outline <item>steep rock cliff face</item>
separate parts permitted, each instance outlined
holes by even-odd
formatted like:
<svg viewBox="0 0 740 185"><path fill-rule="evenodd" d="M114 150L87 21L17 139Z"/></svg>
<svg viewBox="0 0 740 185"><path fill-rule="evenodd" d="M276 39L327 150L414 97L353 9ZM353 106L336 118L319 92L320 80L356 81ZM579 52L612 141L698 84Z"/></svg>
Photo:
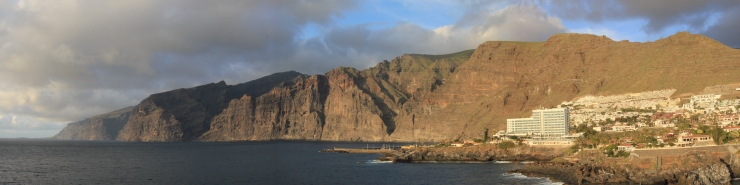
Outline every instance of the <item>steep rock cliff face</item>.
<svg viewBox="0 0 740 185"><path fill-rule="evenodd" d="M123 109L118 110L76 122L70 123L62 130L51 138L66 140L113 140L117 138L118 133L128 120L134 107L128 107Z"/></svg>
<svg viewBox="0 0 740 185"><path fill-rule="evenodd" d="M366 88L366 84L376 84L358 76L359 71L352 69L344 68L340 68L327 73L329 83L328 94L324 109L326 114L324 134L322 136L322 140L349 140L378 141L383 140L394 127L393 122L385 122L384 119L390 117L388 110L382 110L384 105L382 100L377 100Z"/></svg>
<svg viewBox="0 0 740 185"><path fill-rule="evenodd" d="M202 137L204 140L215 141L229 141L252 140L257 140L263 138L249 137L254 135L256 129L258 133L261 128L258 126L253 124L254 120L255 106L253 97L244 94L243 98L231 100L226 109L212 119L209 131L205 133Z"/></svg>
<svg viewBox="0 0 740 185"><path fill-rule="evenodd" d="M210 127L211 119L225 108L228 102L225 95L228 90L229 86L222 82L209 84L193 88L185 89L180 89L173 91L151 95L134 108L132 117L120 132L116 140L131 141L161 142L174 141L183 141L192 140L198 137L207 131Z"/></svg>
<svg viewBox="0 0 740 185"><path fill-rule="evenodd" d="M213 119L209 132L203 135L200 139L208 141L266 140L285 139L319 140L322 134L324 117L323 108L323 103L326 99L326 77L316 75L305 79L298 78L291 82L285 83L271 91L257 98L246 95L239 99L232 100L224 111Z"/></svg>
<svg viewBox="0 0 740 185"><path fill-rule="evenodd" d="M155 94L142 101L139 105L101 115L81 121L68 124L69 125L53 138L60 139L114 140L135 141L186 141L198 139L201 135L209 130L211 120L226 108L231 101L246 96L259 96L284 82L306 76L294 71L277 73L245 83L230 86L222 82L215 84L210 84L192 88L175 90L167 92Z"/></svg>
<svg viewBox="0 0 740 185"><path fill-rule="evenodd" d="M384 119L386 113L375 103L383 103L377 100L365 89L359 84L376 84L361 81L365 79L358 76L359 71L349 68L338 68L324 75L315 75L304 79L300 78L276 88L269 92L257 98L245 96L237 100L232 100L226 109L213 119L209 132L203 135L200 139L210 141L261 140L274 140L278 139L301 140L363 141L383 141L392 130L393 126ZM373 87L378 85L368 85Z"/></svg>

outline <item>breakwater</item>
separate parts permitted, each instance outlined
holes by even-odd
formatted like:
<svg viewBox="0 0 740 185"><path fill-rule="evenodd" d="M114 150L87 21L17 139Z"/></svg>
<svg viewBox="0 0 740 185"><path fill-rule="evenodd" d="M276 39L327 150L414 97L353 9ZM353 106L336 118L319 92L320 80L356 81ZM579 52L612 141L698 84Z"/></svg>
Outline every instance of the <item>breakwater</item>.
<svg viewBox="0 0 740 185"><path fill-rule="evenodd" d="M359 153L363 154L374 153L383 154L396 152L401 147L393 148L338 148L334 148L321 150L321 152L326 153Z"/></svg>

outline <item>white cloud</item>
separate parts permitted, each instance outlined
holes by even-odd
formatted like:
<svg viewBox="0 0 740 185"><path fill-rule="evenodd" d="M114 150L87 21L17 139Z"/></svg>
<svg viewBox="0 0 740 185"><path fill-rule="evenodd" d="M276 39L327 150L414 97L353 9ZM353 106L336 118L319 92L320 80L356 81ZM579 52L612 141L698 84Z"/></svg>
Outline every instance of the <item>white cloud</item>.
<svg viewBox="0 0 740 185"><path fill-rule="evenodd" d="M75 121L94 115L133 105L152 93L224 80L230 83L244 82L276 71L265 71L260 69L283 65L283 60L297 49L295 38L305 24L327 25L343 11L353 7L354 2L329 0L300 2L284 1L221 1L217 3L192 0L170 0L156 1L140 0L118 1L75 0L53 1L31 0L0 0L0 67L0 115L4 116L0 123L0 132L6 133L10 130L20 130L13 133L29 133L22 130L42 130L51 127L57 130L64 126L58 123Z"/></svg>
<svg viewBox="0 0 740 185"><path fill-rule="evenodd" d="M480 44L486 41L497 40L528 41L543 41L553 34L562 32L566 30L559 19L548 15L541 9L535 6L517 5L512 5L499 10L483 9L476 11L470 11L454 24L442 26L431 30L425 29L421 26L410 22L402 22L385 29L375 30L368 28L369 25L359 25L341 28L335 28L326 33L323 38L319 38L307 41L306 46L322 46L320 47L305 47L312 53L324 53L319 56L337 56L344 57L339 61L356 59L354 66L368 66L375 65L379 59L388 59L406 53L443 54L476 48Z"/></svg>
<svg viewBox="0 0 740 185"><path fill-rule="evenodd" d="M616 31L606 28L579 28L577 29L570 29L569 32L574 33L583 33L592 34L600 36L602 35L606 36L615 41L627 40L629 39L621 35Z"/></svg>
<svg viewBox="0 0 740 185"><path fill-rule="evenodd" d="M740 47L740 43L735 35L737 24L737 15L740 10L740 1L732 0L699 1L689 0L652 0L648 1L638 0L604 1L586 1L582 0L556 1L543 0L539 2L557 17L567 20L587 21L593 23L615 24L615 22L626 22L638 20L644 21L640 29L646 36L653 39L673 34L677 31L687 31L705 34L725 44L736 47Z"/></svg>

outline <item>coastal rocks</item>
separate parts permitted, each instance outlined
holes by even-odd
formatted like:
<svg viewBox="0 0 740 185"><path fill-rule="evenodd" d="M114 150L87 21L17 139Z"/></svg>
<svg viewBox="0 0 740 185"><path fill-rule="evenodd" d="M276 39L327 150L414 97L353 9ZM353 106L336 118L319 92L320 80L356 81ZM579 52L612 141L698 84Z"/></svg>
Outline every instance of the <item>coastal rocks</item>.
<svg viewBox="0 0 740 185"><path fill-rule="evenodd" d="M523 168L511 171L510 173L519 173L523 174L527 176L538 177L547 177L568 184L581 184L581 177L575 174L578 171L580 171L579 167L575 164L569 163L555 163L540 161L539 161L525 165Z"/></svg>
<svg viewBox="0 0 740 185"><path fill-rule="evenodd" d="M511 173L520 173L528 176L539 177L547 177L568 184L664 184L670 181L665 178L665 177L655 174L635 176L631 176L627 169L613 168L611 166L569 163L560 163L546 162L542 161L525 165L523 168L511 171Z"/></svg>
<svg viewBox="0 0 740 185"><path fill-rule="evenodd" d="M543 162L538 162L526 165L522 168L511 172L520 173L530 176L547 177L569 184L611 184L615 183L626 184L729 184L732 178L728 165L710 152L702 151L693 151L679 157L680 161L676 163L667 164L659 170L655 170L654 166L646 168L640 167L635 163L641 163L636 159L611 159L610 162L598 163Z"/></svg>
<svg viewBox="0 0 740 185"><path fill-rule="evenodd" d="M468 147L458 147L424 148L402 149L397 152L386 154L378 159L400 162L412 162L435 161L520 161L547 161L559 156L562 155L562 149L554 148L543 148L525 147L513 149L500 149L496 148L492 145L488 146Z"/></svg>
<svg viewBox="0 0 740 185"><path fill-rule="evenodd" d="M714 164L707 166L691 171L687 173L678 180L678 184L690 184L694 185L715 184L729 184L732 179L731 175L729 170L725 164Z"/></svg>
<svg viewBox="0 0 740 185"><path fill-rule="evenodd" d="M580 182L599 183L611 183L628 182L628 175L626 175L625 171L620 169L615 169L611 167L607 166L595 166L587 165L589 166L584 166L577 169L575 173L575 178L579 179Z"/></svg>
<svg viewBox="0 0 740 185"><path fill-rule="evenodd" d="M402 150L395 158L395 162L404 162L427 161L493 161L493 154L486 151L466 151L462 152L446 151L422 150Z"/></svg>

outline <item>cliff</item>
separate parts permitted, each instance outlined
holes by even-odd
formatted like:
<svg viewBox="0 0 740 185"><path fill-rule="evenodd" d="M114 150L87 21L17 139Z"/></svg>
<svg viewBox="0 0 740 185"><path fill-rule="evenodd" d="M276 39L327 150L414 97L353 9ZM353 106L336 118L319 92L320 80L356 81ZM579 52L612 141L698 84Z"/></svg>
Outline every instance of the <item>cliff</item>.
<svg viewBox="0 0 740 185"><path fill-rule="evenodd" d="M133 108L132 116L120 131L117 140L128 141L163 142L197 140L200 136L209 131L212 120L226 109L232 100L244 96L260 96L267 91L292 79L305 78L305 75L292 71L282 73L278 73L249 82L232 86L227 85L223 81L185 89L180 89L151 95Z"/></svg>
<svg viewBox="0 0 740 185"><path fill-rule="evenodd" d="M706 87L740 82L740 74L736 70L740 65L740 50L732 49L706 37L687 33L680 33L654 42L640 43L622 41L616 42L605 37L583 34L555 34L545 42L485 42L475 49L446 55L429 55L407 54L364 70L341 67L322 75L306 76L292 72L287 75L275 75L238 85L212 84L151 95L135 107L129 120L115 138L126 141L183 141L297 140L366 141L395 141L442 140L464 138L482 138L484 128L504 129L506 118L528 117L532 108L541 106L549 107L587 95L606 95L666 89L677 89L676 96L699 93Z"/></svg>
<svg viewBox="0 0 740 185"><path fill-rule="evenodd" d="M115 140L121 129L128 121L134 107L128 107L108 113L92 117L81 121L70 123L62 130L59 133L52 137L53 139L74 140Z"/></svg>

